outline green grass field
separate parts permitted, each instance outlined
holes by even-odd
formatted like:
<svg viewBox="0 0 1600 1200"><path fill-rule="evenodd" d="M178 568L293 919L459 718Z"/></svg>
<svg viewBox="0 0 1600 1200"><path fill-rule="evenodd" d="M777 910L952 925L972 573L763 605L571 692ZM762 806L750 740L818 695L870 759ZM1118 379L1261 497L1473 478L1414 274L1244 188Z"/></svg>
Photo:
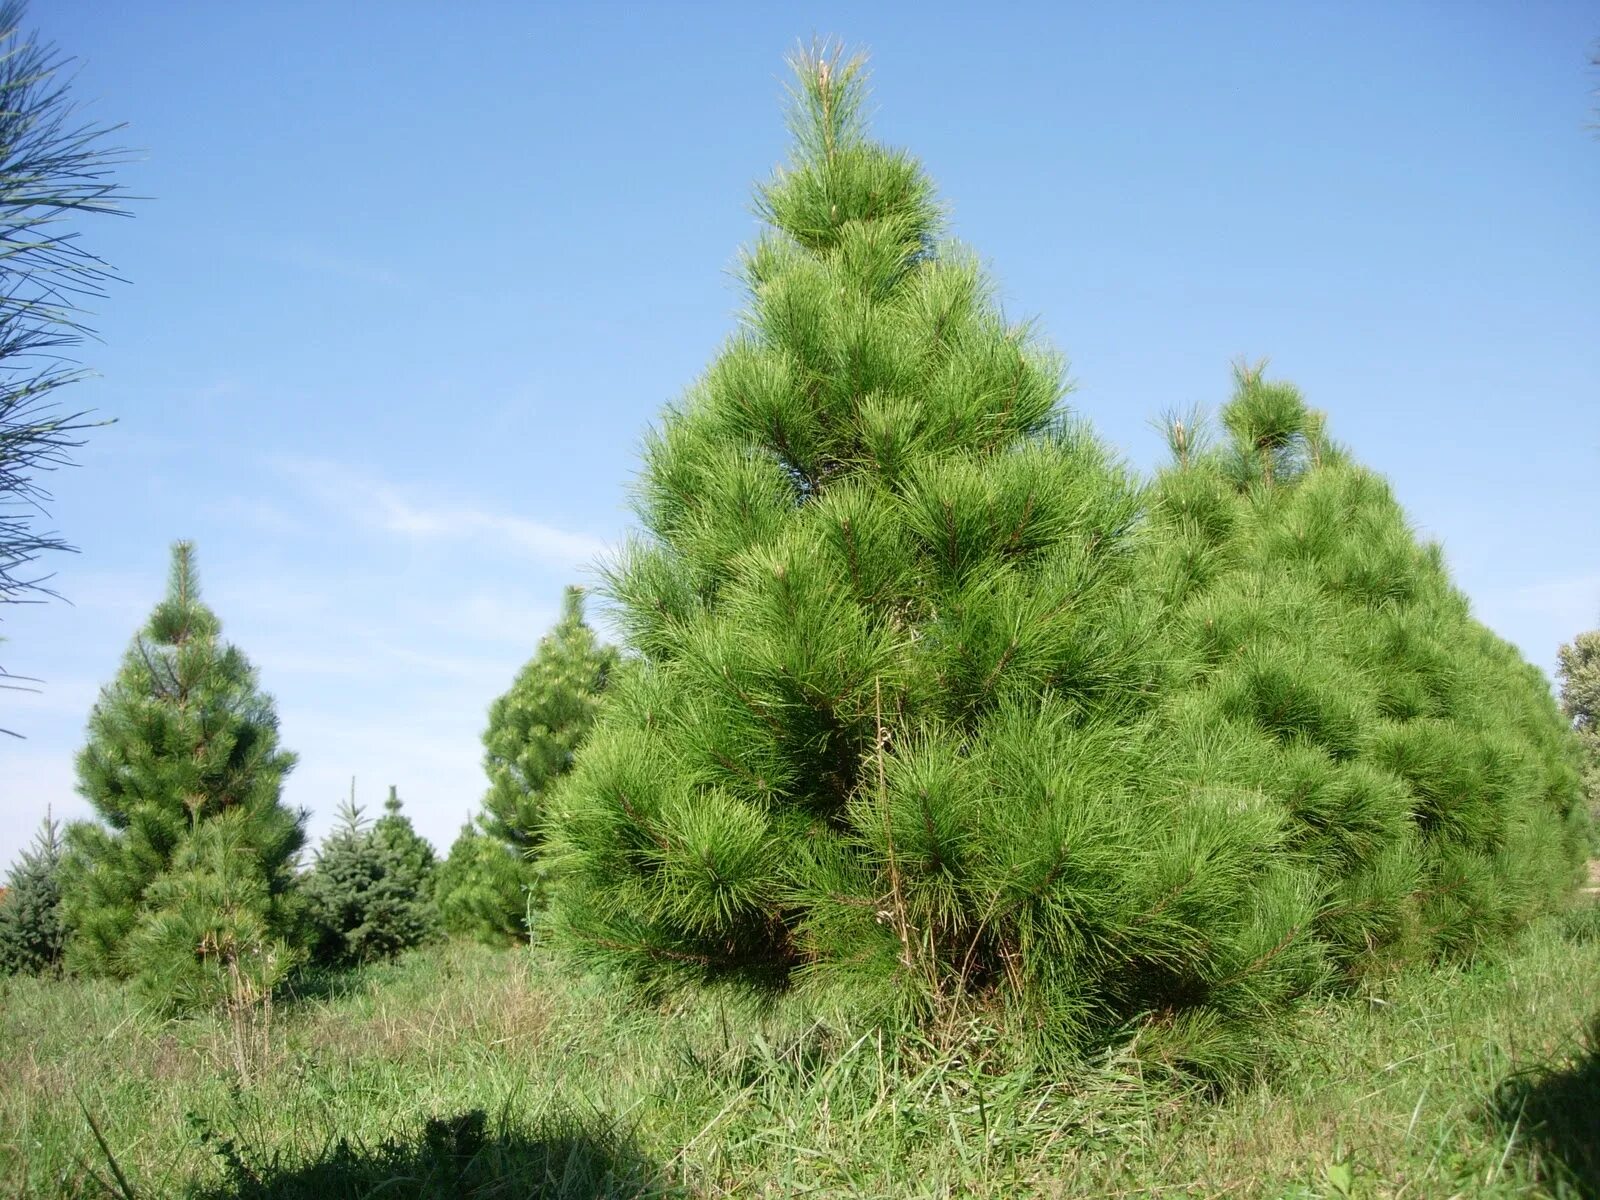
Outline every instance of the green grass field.
<svg viewBox="0 0 1600 1200"><path fill-rule="evenodd" d="M783 1012L760 1017L720 1007L645 1009L541 953L447 944L323 983L319 991L280 1003L267 1022L152 1020L124 988L96 981L0 980L0 1191L8 1196L267 1197L955 1196L1582 1197L1600 1192L1600 911L1588 906L1535 927L1499 961L1400 978L1309 1009L1260 1082L1219 1096L1143 1067L1135 1044L1062 1079L1007 1068L975 1038L957 1051L828 1029Z"/></svg>

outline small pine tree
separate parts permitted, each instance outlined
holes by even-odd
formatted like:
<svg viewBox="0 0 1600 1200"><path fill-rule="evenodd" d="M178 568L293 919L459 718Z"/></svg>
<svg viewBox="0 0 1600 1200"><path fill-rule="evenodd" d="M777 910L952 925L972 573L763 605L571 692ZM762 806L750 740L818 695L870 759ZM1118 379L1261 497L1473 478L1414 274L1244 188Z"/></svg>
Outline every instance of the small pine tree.
<svg viewBox="0 0 1600 1200"><path fill-rule="evenodd" d="M484 767L490 782L481 819L485 831L507 843L522 860L532 860L542 845L549 791L571 768L577 751L596 719L603 694L616 667L617 655L613 647L600 645L592 629L584 622L582 589L569 586L564 595L561 619L539 644L533 657L519 672L508 691L493 702L484 736Z"/></svg>
<svg viewBox="0 0 1600 1200"><path fill-rule="evenodd" d="M41 973L59 969L65 941L65 926L62 914L59 873L62 851L57 822L47 815L30 848L26 849L10 870L0 901L0 974Z"/></svg>
<svg viewBox="0 0 1600 1200"><path fill-rule="evenodd" d="M485 832L474 820L464 824L437 876L436 886L443 926L450 932L493 944L527 939L529 909L537 904L537 895L530 887L530 872L526 863L506 842Z"/></svg>
<svg viewBox="0 0 1600 1200"><path fill-rule="evenodd" d="M1560 678L1562 710L1572 723L1582 749L1585 792L1591 817L1593 837L1600 840L1600 630L1578 634L1571 644L1560 647L1558 673Z"/></svg>
<svg viewBox="0 0 1600 1200"><path fill-rule="evenodd" d="M134 933L173 904L177 881L155 885L171 872L211 871L228 882L234 919L243 923L241 904L255 904L250 920L265 930L263 944L287 935L294 925L293 861L304 840L302 816L281 805L281 785L295 758L279 747L276 713L243 652L222 640L220 622L200 597L192 543L175 544L168 592L130 648L114 681L103 690L89 717L89 740L77 759L78 787L102 820L75 824L67 829L68 855L62 871L70 964L88 972L121 976L139 974L154 988L158 978L180 979L185 972L159 963L157 945L177 956L192 955L193 947L141 933L137 953L129 945ZM185 909L201 924L211 919L193 907L203 902L204 888L196 886ZM226 833L201 834L223 816L229 817ZM224 871L217 855L234 855Z"/></svg>
<svg viewBox="0 0 1600 1200"><path fill-rule="evenodd" d="M384 815L368 828L352 795L340 809L340 824L324 842L303 882L308 924L313 932L313 954L321 963L346 964L388 957L426 940L438 930L439 918L434 896L435 857L432 848L412 827L394 787L390 788Z"/></svg>

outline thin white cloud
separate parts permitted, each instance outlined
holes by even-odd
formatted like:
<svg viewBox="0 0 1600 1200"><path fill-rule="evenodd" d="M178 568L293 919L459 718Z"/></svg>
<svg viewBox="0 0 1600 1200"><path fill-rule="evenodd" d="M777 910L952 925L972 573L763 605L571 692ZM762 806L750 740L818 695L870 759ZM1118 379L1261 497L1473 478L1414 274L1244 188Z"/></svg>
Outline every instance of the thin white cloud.
<svg viewBox="0 0 1600 1200"><path fill-rule="evenodd" d="M344 465L318 460L278 458L273 464L319 502L369 525L419 542L468 539L514 547L534 562L566 571L587 565L605 553L608 544L590 534L565 530L525 517L495 512L474 505L420 504L396 486Z"/></svg>

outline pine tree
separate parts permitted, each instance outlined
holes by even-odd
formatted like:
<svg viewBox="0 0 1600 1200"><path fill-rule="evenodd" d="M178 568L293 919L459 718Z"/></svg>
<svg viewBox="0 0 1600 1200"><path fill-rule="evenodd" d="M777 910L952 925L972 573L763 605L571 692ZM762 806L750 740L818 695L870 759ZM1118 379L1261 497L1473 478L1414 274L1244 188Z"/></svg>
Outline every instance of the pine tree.
<svg viewBox="0 0 1600 1200"><path fill-rule="evenodd" d="M443 926L449 931L492 944L526 940L529 935L528 918L530 907L537 902L537 893L531 889L528 863L503 840L485 832L475 821L468 821L462 828L435 880Z"/></svg>
<svg viewBox="0 0 1600 1200"><path fill-rule="evenodd" d="M181 891L192 925L208 923L206 874L227 883L229 920L261 929L260 946L287 934L295 922L291 890L294 857L303 843L303 817L280 804L280 788L295 756L279 748L276 713L243 652L222 640L220 622L200 598L192 544L181 541L174 546L168 592L130 648L114 681L103 690L89 717L89 740L77 759L78 787L102 820L70 826L63 882L71 964L90 973L140 976L159 991L158 978L181 979L185 973L162 964L154 947L164 945L179 956L184 942L159 938L146 926L154 920L166 924ZM208 833L209 826L226 816L226 829ZM137 953L129 940L140 930Z"/></svg>
<svg viewBox="0 0 1600 1200"><path fill-rule="evenodd" d="M1571 721L1582 749L1584 785L1594 833L1600 836L1600 630L1578 634L1571 644L1560 647L1558 673L1560 678L1562 711Z"/></svg>
<svg viewBox="0 0 1600 1200"><path fill-rule="evenodd" d="M803 983L863 1014L935 1016L996 997L1063 1045L1106 1015L1099 978L1170 942L1152 863L1180 833L1143 827L1120 759L1125 729L1147 702L1147 615L1129 598L1140 493L1125 471L1062 407L1062 361L1000 312L973 254L942 242L941 210L918 162L865 138L863 64L827 53L796 62L793 162L757 195L771 230L744 259L745 326L649 439L637 504L645 531L612 567L607 583L640 668L617 686L559 804L560 924L579 953L657 986L722 980L756 992Z"/></svg>
<svg viewBox="0 0 1600 1200"><path fill-rule="evenodd" d="M65 927L62 915L59 873L62 852L57 823L47 815L33 842L12 867L0 898L0 974L41 973L59 968L65 941Z"/></svg>
<svg viewBox="0 0 1600 1200"><path fill-rule="evenodd" d="M320 847L315 864L303 881L308 921L314 933L314 956L325 963L345 964L392 956L431 937L440 925L434 894L435 857L431 846L419 836L402 812L397 790L391 785L384 815L367 828L352 796L340 810L340 824Z"/></svg>
<svg viewBox="0 0 1600 1200"><path fill-rule="evenodd" d="M1298 996L1375 958L1473 952L1556 896L1571 876L1572 747L1535 672L1471 618L1433 550L1417 545L1382 481L1350 465L1294 391L1244 375L1215 451L1177 425L1178 464L1147 493L1064 411L1061 361L999 313L971 255L944 243L932 187L915 160L866 140L862 64L824 53L797 62L793 160L757 197L771 231L744 259L745 325L649 440L637 504L644 530L611 568L607 583L639 667L616 686L553 811L557 926L579 954L653 988L724 983L759 994L799 986L859 1017L956 1023L975 1012L1001 1018L1044 1056L1079 1053L1139 1019L1144 1051L1205 1075L1227 1075L1259 1062L1261 1036Z"/></svg>
<svg viewBox="0 0 1600 1200"><path fill-rule="evenodd" d="M1471 616L1466 599L1451 583L1438 546L1419 544L1385 482L1328 439L1323 416L1307 407L1296 389L1241 366L1218 445L1206 448L1204 425L1172 423L1173 464L1155 483L1147 575L1164 605L1162 657L1169 670L1152 733L1161 753L1144 770L1172 796L1228 807L1278 861L1299 902L1276 905L1265 970L1297 954L1346 975L1444 954L1470 954L1495 943L1568 890L1582 836L1571 744L1542 675ZM1211 1052L1248 1057L1251 1047L1212 1031ZM1214 969L1199 973L1190 986L1214 988ZM1229 1017L1246 1009L1222 1004Z"/></svg>
<svg viewBox="0 0 1600 1200"><path fill-rule="evenodd" d="M525 861L539 852L544 835L545 809L550 789L571 769L575 754L595 721L603 694L618 662L615 649L599 644L592 629L584 622L582 589L570 586L565 593L560 621L538 644L535 654L518 673L509 690L492 703L484 738L484 767L490 781L481 821L486 831L506 843Z"/></svg>

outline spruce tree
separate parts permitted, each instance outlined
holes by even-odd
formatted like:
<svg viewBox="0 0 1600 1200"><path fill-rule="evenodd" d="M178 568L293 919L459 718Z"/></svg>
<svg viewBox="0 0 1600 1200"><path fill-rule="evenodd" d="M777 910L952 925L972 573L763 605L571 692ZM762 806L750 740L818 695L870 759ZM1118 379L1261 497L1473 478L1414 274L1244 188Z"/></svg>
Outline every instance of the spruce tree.
<svg viewBox="0 0 1600 1200"><path fill-rule="evenodd" d="M244 939L265 949L293 927L293 861L303 841L303 817L280 804L280 786L295 757L279 747L275 709L243 652L222 639L220 621L200 598L192 543L178 542L173 550L169 590L129 649L114 681L103 689L89 717L88 741L77 760L78 788L101 819L68 827L69 855L62 871L71 964L90 973L140 976L154 988L162 978L179 980L179 990L198 994L160 953L193 955L193 945L146 928L152 921L170 929L173 906L182 907L191 925L204 925L216 915L205 910L212 901L228 909L227 921L264 931ZM211 885L226 883L225 902ZM223 817L227 827L209 831Z"/></svg>
<svg viewBox="0 0 1600 1200"><path fill-rule="evenodd" d="M30 847L24 851L7 876L5 889L0 894L0 974L39 973L58 969L65 941L65 927L62 914L59 874L62 852L57 823L47 815Z"/></svg>
<svg viewBox="0 0 1600 1200"><path fill-rule="evenodd" d="M538 851L544 835L545 809L550 789L570 770L577 750L593 725L604 692L618 661L614 648L601 645L584 619L582 588L566 588L561 617L514 679L510 689L492 703L484 737L484 768L490 782L481 818L484 829L514 849L522 859L531 859Z"/></svg>
<svg viewBox="0 0 1600 1200"><path fill-rule="evenodd" d="M528 938L528 913L539 897L530 882L532 874L525 859L503 840L485 832L475 820L465 823L436 876L436 889L443 926L450 932L496 945Z"/></svg>
<svg viewBox="0 0 1600 1200"><path fill-rule="evenodd" d="M439 929L439 918L434 896L435 857L431 846L419 836L404 813L395 787L391 786L384 815L368 828L365 824L353 795L341 808L339 825L320 847L314 867L304 877L303 888L316 959L325 963L346 964L392 956L427 939Z"/></svg>

